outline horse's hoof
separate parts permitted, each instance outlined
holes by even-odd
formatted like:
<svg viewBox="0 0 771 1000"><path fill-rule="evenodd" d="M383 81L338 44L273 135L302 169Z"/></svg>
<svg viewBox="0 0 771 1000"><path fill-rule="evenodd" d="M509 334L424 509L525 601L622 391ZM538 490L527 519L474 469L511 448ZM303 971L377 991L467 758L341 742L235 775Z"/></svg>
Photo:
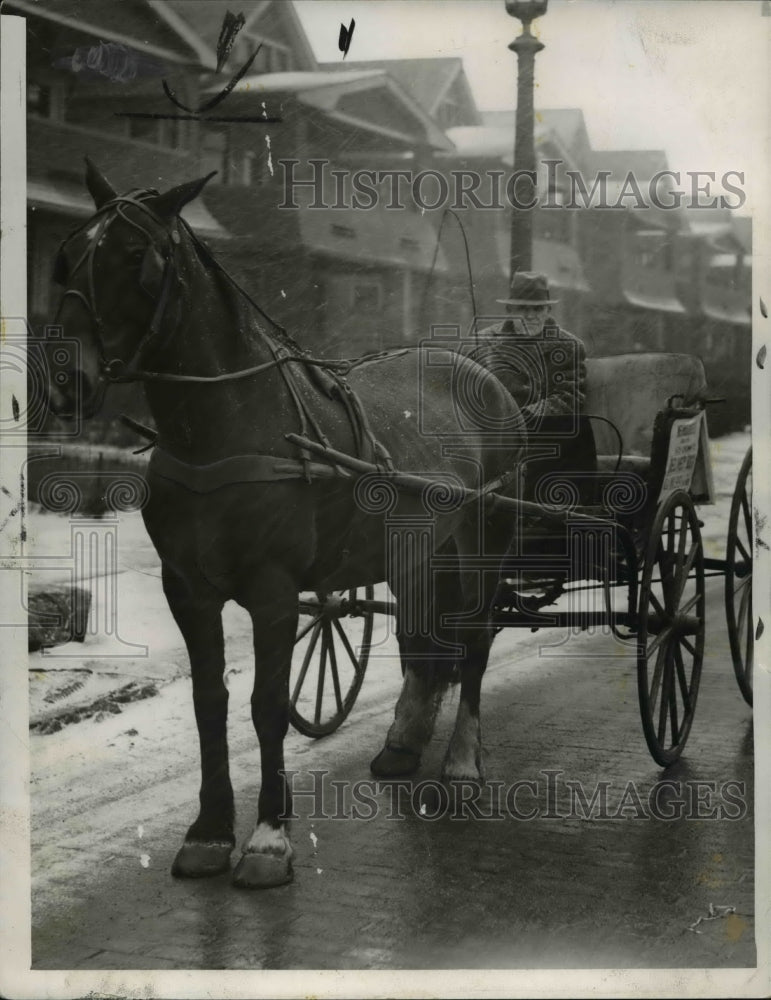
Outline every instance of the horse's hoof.
<svg viewBox="0 0 771 1000"><path fill-rule="evenodd" d="M254 889L275 887L280 886L292 881L293 873L290 857L255 852L242 854L233 874L233 885L240 888Z"/></svg>
<svg viewBox="0 0 771 1000"><path fill-rule="evenodd" d="M420 754L407 748L386 745L371 762L370 767L372 773L377 777L399 777L409 775L415 772L420 765L421 759Z"/></svg>
<svg viewBox="0 0 771 1000"><path fill-rule="evenodd" d="M195 878L216 876L229 869L230 861L230 855L234 846L224 843L185 842L182 846L175 857L172 867L171 872L174 877L185 878Z"/></svg>

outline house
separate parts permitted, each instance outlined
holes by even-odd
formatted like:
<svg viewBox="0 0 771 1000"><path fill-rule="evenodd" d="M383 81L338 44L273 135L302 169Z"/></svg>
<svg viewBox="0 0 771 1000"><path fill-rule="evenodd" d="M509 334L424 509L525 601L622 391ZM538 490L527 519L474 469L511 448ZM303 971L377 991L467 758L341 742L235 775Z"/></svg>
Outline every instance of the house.
<svg viewBox="0 0 771 1000"><path fill-rule="evenodd" d="M410 157L415 149L448 150L452 145L430 116L385 71L351 69L347 72L295 71L247 76L239 82L228 99L230 114L281 119L273 125L221 125L215 134L220 136L220 157L228 161L203 196L206 206L234 238L223 249L227 262L269 314L315 353L352 355L414 341L421 279L431 266L435 230L407 197L400 212L387 208L394 195L392 179L367 178L374 202L366 211L351 207L354 182L349 167L356 154L366 157L370 173L397 156ZM207 170L219 165L209 159Z"/></svg>
<svg viewBox="0 0 771 1000"><path fill-rule="evenodd" d="M320 64L328 72L347 72L353 70L381 70L398 82L443 130L463 126L474 126L482 123L463 66L462 58L456 57L389 59L362 61L329 62Z"/></svg>

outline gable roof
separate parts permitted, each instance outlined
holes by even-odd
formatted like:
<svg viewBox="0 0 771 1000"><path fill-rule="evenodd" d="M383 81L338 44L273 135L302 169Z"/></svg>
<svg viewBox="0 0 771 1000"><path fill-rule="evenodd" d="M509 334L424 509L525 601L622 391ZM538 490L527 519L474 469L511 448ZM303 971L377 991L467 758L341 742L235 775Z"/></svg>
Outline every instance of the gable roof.
<svg viewBox="0 0 771 1000"><path fill-rule="evenodd" d="M344 73L330 73L320 70L314 72L296 71L263 74L242 78L227 97L231 106L234 101L257 102L266 94L291 94L302 103L325 112L329 117L412 144L417 140L439 150L449 151L453 148L452 143L422 107L387 73L375 69L349 70ZM338 103L351 94L385 89L403 110L405 124L410 123L406 129L394 129L392 123L379 123L374 115L366 119L339 108ZM414 129L416 123L423 127L423 136L416 135ZM218 83L209 87L206 92L216 92L222 87Z"/></svg>
<svg viewBox="0 0 771 1000"><path fill-rule="evenodd" d="M237 39L253 35L266 37L290 47L300 69L314 69L318 66L315 57L292 3L285 0L240 0L238 10L245 16L245 25ZM202 64L213 70L216 65L216 46L226 9L225 3L204 2L200 0L146 0L150 5L158 9L158 13L190 44L196 46L207 58Z"/></svg>
<svg viewBox="0 0 771 1000"><path fill-rule="evenodd" d="M535 124L555 133L569 152L579 160L584 159L590 151L591 146L582 109L570 108L556 109L535 109ZM484 125L496 127L507 128L512 134L516 123L516 109L505 110L481 111L481 118Z"/></svg>
<svg viewBox="0 0 771 1000"><path fill-rule="evenodd" d="M470 87L463 68L463 60L459 57L439 57L435 58L387 59L364 61L329 62L320 64L325 69L334 72L349 70L379 69L388 73L401 84L424 109L429 114L434 116L453 85L457 85L461 90L468 113L469 125L479 123L479 116Z"/></svg>
<svg viewBox="0 0 771 1000"><path fill-rule="evenodd" d="M461 126L447 129L446 134L455 147L453 153L462 159L498 159L511 168L514 162L514 151L515 139L513 127L495 126ZM566 149L559 136L553 130L541 125L536 125L534 136L536 149L542 150L549 145L558 152L563 162L569 166L573 166L573 157L570 151Z"/></svg>

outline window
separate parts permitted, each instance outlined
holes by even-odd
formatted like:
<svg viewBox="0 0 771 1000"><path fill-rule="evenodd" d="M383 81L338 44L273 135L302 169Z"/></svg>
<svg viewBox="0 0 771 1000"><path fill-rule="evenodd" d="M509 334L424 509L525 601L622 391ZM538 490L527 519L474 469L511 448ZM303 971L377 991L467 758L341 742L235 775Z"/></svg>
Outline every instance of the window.
<svg viewBox="0 0 771 1000"><path fill-rule="evenodd" d="M378 281L371 280L369 281L354 281L352 288L352 301L351 305L353 310L368 313L381 311L382 305L382 284Z"/></svg>

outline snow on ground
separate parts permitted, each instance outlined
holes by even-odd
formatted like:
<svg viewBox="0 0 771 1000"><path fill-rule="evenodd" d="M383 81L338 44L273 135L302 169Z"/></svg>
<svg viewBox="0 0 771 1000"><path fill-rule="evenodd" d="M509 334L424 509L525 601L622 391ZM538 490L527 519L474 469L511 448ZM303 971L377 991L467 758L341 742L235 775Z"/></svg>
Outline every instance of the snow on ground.
<svg viewBox="0 0 771 1000"><path fill-rule="evenodd" d="M101 716L120 711L121 703L150 695L161 685L188 673L188 663L181 637L167 607L161 585L159 561L137 511L98 519L82 519L36 509L29 511L27 555L34 555L36 568L27 573L36 582L71 580L75 571L76 535L91 539L101 556L87 567L81 583L93 591L92 611L87 640L29 654L31 723L56 728L63 722L76 721L84 714ZM724 556L728 512L739 468L750 443L749 431L715 439L710 444L716 504L699 508L706 555L720 558ZM229 669L241 670L251 655L251 625L247 614L231 602L224 611ZM395 651L388 622L375 622L384 644L379 652L392 657ZM113 542L115 554L114 573L109 568Z"/></svg>

